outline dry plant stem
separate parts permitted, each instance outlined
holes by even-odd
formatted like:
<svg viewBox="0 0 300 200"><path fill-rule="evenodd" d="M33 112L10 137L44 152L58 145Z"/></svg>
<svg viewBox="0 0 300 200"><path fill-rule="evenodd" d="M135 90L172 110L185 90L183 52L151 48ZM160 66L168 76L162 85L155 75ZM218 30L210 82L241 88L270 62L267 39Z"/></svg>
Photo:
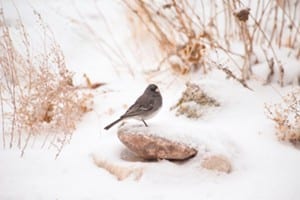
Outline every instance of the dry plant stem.
<svg viewBox="0 0 300 200"><path fill-rule="evenodd" d="M255 38L256 38L256 43L263 43L263 41L259 41L261 37L260 38L260 34L258 27L261 26L262 26L264 31L265 29L266 31L266 27L267 23L265 23L264 27L262 24L262 23L265 18L268 19L269 19L269 18L271 14L271 9L269 9L269 11L267 15L265 15L267 10L268 10L268 7L271 7L271 2L273 1L268 1L268 2L265 6L264 0L261 5L262 9L260 16L258 14L258 10L260 9L257 9L257 13L256 14L253 18L258 20L256 24L256 26L254 26L253 30L251 35ZM256 37L254 37L256 33L256 31L258 31Z"/></svg>
<svg viewBox="0 0 300 200"><path fill-rule="evenodd" d="M278 41L279 49L282 45L282 39L283 31L285 23L285 14L286 13L282 12L281 25L278 38ZM287 1L283 1L283 11L284 9L286 4L284 3ZM276 8L278 8L277 6Z"/></svg>
<svg viewBox="0 0 300 200"><path fill-rule="evenodd" d="M241 78L239 78L235 75L234 74L234 73L227 68L222 66L220 65L222 64L217 64L216 62L212 61L210 62L218 68L216 69L218 69L224 72L228 77L232 78L237 81L244 87L252 91L253 91L247 84L245 80Z"/></svg>
<svg viewBox="0 0 300 200"><path fill-rule="evenodd" d="M274 59L272 58L269 59L267 54L267 50L263 48L263 50L262 48L266 61L267 59L269 70L270 68L270 72L268 74L267 78L265 82L265 84L269 84L270 83L272 78L274 74Z"/></svg>
<svg viewBox="0 0 300 200"><path fill-rule="evenodd" d="M230 39L229 33L231 32L231 28L233 27L232 22L233 21L232 18L232 12L231 14L230 9L225 9L225 16L224 20L225 24L225 35L224 33L225 42L228 50L229 48L230 50L230 43L229 39ZM225 7L227 3L226 3L227 1L226 0L222 0L223 7Z"/></svg>
<svg viewBox="0 0 300 200"><path fill-rule="evenodd" d="M195 32L193 30L193 24L200 26L196 23L194 23L194 21L189 15L191 14L184 11L188 10L187 9L188 5L188 1L186 0L180 0L180 1L182 8L180 9L183 17L184 17L185 20L186 18L186 23L188 28L187 31L188 34L189 32L189 37L195 37ZM174 1L176 0L172 0Z"/></svg>
<svg viewBox="0 0 300 200"><path fill-rule="evenodd" d="M195 18L199 21L195 22L194 23L198 25L199 23L200 25L200 27L199 28L204 30L205 28L205 22L204 24L205 19L203 16L203 21L198 14L196 14L195 8L193 8L188 0L185 1L185 2L189 9L190 10L191 10L194 17L197 17ZM201 6L205 6L203 5L203 1L202 0L200 1L201 5ZM205 12L203 12L203 15L205 15ZM198 1L193 2L195 3Z"/></svg>
<svg viewBox="0 0 300 200"><path fill-rule="evenodd" d="M32 61L31 54L29 48L30 46L29 37L26 31L23 23L21 22L23 21L19 21L18 25L20 26L20 33L22 37L23 47L25 47L25 52L26 56L24 57L26 57L25 61L27 65L28 66L32 66L32 64L31 59ZM18 18L19 19L21 19L21 16L19 11L16 5L15 6L15 2L13 2L14 7L16 11ZM31 73L29 76L29 82L31 79L31 75L30 77ZM30 91L30 85L29 87L29 93Z"/></svg>
<svg viewBox="0 0 300 200"><path fill-rule="evenodd" d="M2 95L2 86L0 86L0 95L1 111L1 116L2 126L1 124L2 128L2 132L3 148L7 147L6 146L5 131L5 124L4 120L5 118L4 107L3 100L4 102Z"/></svg>
<svg viewBox="0 0 300 200"><path fill-rule="evenodd" d="M131 68L129 63L124 56L124 55L120 49L116 49L105 40L106 39L101 38L101 35L98 35L98 34L90 24L86 21L84 16L81 14L80 10L76 7L75 6L78 15L81 17L81 21L76 20L72 19L71 20L76 23L90 33L90 34L96 42L96 46L100 48L108 59L112 61L113 61L116 59L112 57L111 53L117 57L120 61L121 64L112 63L116 69L120 64L121 65L124 66L128 66L129 73L134 77L134 73L132 68ZM118 74L120 73L116 70L116 73ZM105 21L104 17L103 20L104 21Z"/></svg>
<svg viewBox="0 0 300 200"><path fill-rule="evenodd" d="M49 138L51 135L51 133L47 133L47 134L44 139L43 144L42 142L41 148L44 148L46 144L49 139Z"/></svg>
<svg viewBox="0 0 300 200"><path fill-rule="evenodd" d="M58 149L58 147L56 143L57 137L58 137L58 133L56 132L50 135L53 137L50 139L50 143L48 145L48 149L51 149L51 147L56 147L54 148Z"/></svg>
<svg viewBox="0 0 300 200"><path fill-rule="evenodd" d="M295 34L294 38L291 43L293 45L297 44L297 38L299 38L300 34L300 27L298 22L298 26L295 22L297 22L297 11L299 10L298 6L300 2L300 0L296 0L293 6L290 6L290 2L288 1L281 1L285 4L286 3L288 3L289 7L290 8L288 12L286 10L284 6L279 6L283 14L282 19L282 23L284 23L284 17L287 17L289 21L291 27L295 30ZM293 12L292 12L290 7L294 7ZM293 13L291 17L290 13ZM294 48L294 46L291 46L291 48ZM292 37L291 34L290 37ZM291 33L292 35L292 30Z"/></svg>
<svg viewBox="0 0 300 200"><path fill-rule="evenodd" d="M165 34L161 29L158 24L154 21L153 20L152 16L151 15L144 2L145 1L139 0L137 0L137 4L138 3L140 7L146 15L148 20L149 20L154 27L155 29L159 34L163 41L160 42L165 42L167 46L172 46L172 44L169 40L167 36Z"/></svg>
<svg viewBox="0 0 300 200"><path fill-rule="evenodd" d="M175 0L172 0L173 4L174 9L175 7L175 12L176 18L179 22L181 26L179 32L181 32L186 35L189 39L191 38L195 38L195 32L193 26L194 25L200 28L201 28L198 23L194 22L194 21L189 15L186 11L188 6L192 12L193 14L193 9L189 6L189 2L185 0L186 1L180 0L177 4Z"/></svg>
<svg viewBox="0 0 300 200"><path fill-rule="evenodd" d="M104 14L103 13L99 7L96 0L94 0L94 4L96 9L98 13L101 17L101 19L104 23L106 27L106 28L111 36L112 40L113 43L116 48L118 45L114 36L114 34L109 25L109 24L105 18ZM120 61L121 59L125 65L126 63L126 66L128 66L130 74L134 77L134 71L127 60L126 61L126 57L122 51L118 48L115 51L117 52L119 57L120 57Z"/></svg>
<svg viewBox="0 0 300 200"><path fill-rule="evenodd" d="M202 13L202 17L204 27L205 25L206 20L207 22L206 15L206 11L205 7L204 2L203 0L200 0L201 7ZM200 16L199 17L200 19Z"/></svg>
<svg viewBox="0 0 300 200"><path fill-rule="evenodd" d="M60 146L58 148L57 152L55 156L55 158L56 160L59 156L66 142L67 139L66 132L63 137L63 141L62 139Z"/></svg>
<svg viewBox="0 0 300 200"><path fill-rule="evenodd" d="M253 19L258 28L261 32L265 40L265 42L266 40L268 44L270 49L271 50L275 60L278 65L280 64L280 62L274 49L271 43L271 42L266 34L261 28L257 21L254 19ZM252 17L251 14L248 16Z"/></svg>
<svg viewBox="0 0 300 200"><path fill-rule="evenodd" d="M214 1L211 1L210 12L210 16L213 16L210 19L210 24L211 22L216 32L216 37L219 38L220 36L219 30L217 26L217 5L215 1L216 0L212 0Z"/></svg>
<svg viewBox="0 0 300 200"><path fill-rule="evenodd" d="M227 75L237 81L244 87L252 91L253 91L246 83L244 79L236 77L228 68L219 67L220 71L221 70Z"/></svg>
<svg viewBox="0 0 300 200"><path fill-rule="evenodd" d="M291 44L294 45L297 43L297 38L299 38L300 36L300 24L299 26L295 26L297 25L293 22L296 21L297 14L296 10L297 12L298 5L300 5L300 0L297 0L295 3L294 7L295 7L293 16L290 20L292 24L292 25L296 31L295 32L294 40L293 38ZM294 48L294 46L290 46L293 48ZM292 36L292 32L291 30L291 34ZM299 47L299 51L300 53L300 49ZM290 37L292 37L291 35Z"/></svg>
<svg viewBox="0 0 300 200"><path fill-rule="evenodd" d="M266 42L267 40L268 45L271 50L273 55L276 62L279 67L279 68L282 72L282 73L280 77L280 82L282 86L283 84L283 79L284 73L282 69L284 68L280 67L280 65L281 65L276 53L272 45L272 42L267 35L263 29L262 31L262 29L259 22L255 19L253 15L251 15L251 12L249 15L254 22L258 30L259 30L263 37ZM242 2L238 1L244 6L245 6ZM252 34L253 36L254 34L254 30ZM269 5L268 3L267 5Z"/></svg>
<svg viewBox="0 0 300 200"><path fill-rule="evenodd" d="M221 50L227 55L229 60L233 63L236 68L239 69L239 65L238 63L233 56L234 55L240 57L244 58L243 57L243 56L239 54L237 54L234 52L233 52L226 50L227 49L223 47L219 44L217 44L220 50ZM215 62L211 60L211 62L215 65L213 66L217 65L216 62ZM219 69L218 66L217 69Z"/></svg>
<svg viewBox="0 0 300 200"><path fill-rule="evenodd" d="M135 10L127 1L129 0L123 0L124 4L129 8L129 10L137 16L145 26L149 32L150 33L152 34L157 41L160 41L159 36L157 36L157 34L152 30L147 22L145 22L145 21L138 12L139 11Z"/></svg>
<svg viewBox="0 0 300 200"><path fill-rule="evenodd" d="M270 42L272 42L274 38L278 27L277 28L278 18L278 7L276 6L274 7L275 11L274 16L274 22L276 23L273 24L273 28L270 38Z"/></svg>
<svg viewBox="0 0 300 200"><path fill-rule="evenodd" d="M248 80L250 76L251 68L250 64L251 66L250 60L252 53L253 55L253 50L252 43L253 41L249 33L249 31L245 22L241 22L241 25L240 25L242 37L244 41L244 47L245 55L244 64L242 70L242 76L244 80Z"/></svg>
<svg viewBox="0 0 300 200"><path fill-rule="evenodd" d="M175 53L171 53L173 54L169 54L162 59L160 61L158 65L159 66L157 66L155 71L160 71L163 64L167 61L168 61L171 56L176 55Z"/></svg>
<svg viewBox="0 0 300 200"><path fill-rule="evenodd" d="M242 78L243 80L247 80L250 78L251 70L251 62L250 64L251 55L253 55L253 40L251 36L247 25L248 17L246 18L238 17L238 14L234 14L236 15L236 19L235 20L239 28L239 35L243 42L244 50L244 62L243 66L241 70ZM233 1L231 6L230 2L228 5L229 10L233 13L235 13L236 7L241 5L235 5L241 3ZM249 10L248 10L245 8L242 10L247 13L243 14L245 15L249 15ZM242 11L238 11L241 12L243 12Z"/></svg>
<svg viewBox="0 0 300 200"><path fill-rule="evenodd" d="M14 138L15 129L16 121L16 111L15 113L14 111L13 116L11 124L11 133L10 148L14 147L13 146ZM15 96L12 98L14 98L13 101L13 108L15 112L17 109L16 107Z"/></svg>
<svg viewBox="0 0 300 200"><path fill-rule="evenodd" d="M262 39L266 40L271 48L271 50L274 56L276 62L279 67L280 67L280 63L273 48L271 44L273 36L272 36L276 29L278 25L277 18L278 13L278 9L281 9L282 14L281 27L279 33L279 38L278 43L280 47L281 45L281 43L284 26L286 20L283 18L286 17L289 19L289 23L291 23L293 27L295 27L296 32L295 35L295 42L296 42L297 38L297 34L299 37L300 33L299 26L298 27L295 23L296 20L295 17L290 17L290 16L285 10L285 9L276 5L276 1L274 6L275 12L274 16L275 18L275 22L274 22L272 34L270 38L268 38L266 34L263 30L267 29L266 28L262 29L262 26L260 26L262 18L263 19L263 15L267 9L268 10L269 10L269 16L272 10L271 8L269 9L266 8L269 7L270 7L272 1L268 1L268 2L265 8L263 8L262 16L259 19L259 21L255 20L255 18L254 17L250 15L253 19L256 25L253 31L252 35L254 35L255 31L259 29L262 34ZM299 3L299 0L297 0L295 3L294 11L296 12L298 3ZM269 22L267 19L266 21L265 27ZM268 19L270 17L266 16L268 17L264 17L264 18ZM284 5L286 2L287 1L283 1ZM296 44L296 43L292 42L292 44ZM280 41L280 45L279 43Z"/></svg>
<svg viewBox="0 0 300 200"><path fill-rule="evenodd" d="M188 29L183 18L183 13L179 8L179 7L176 2L175 0L172 0L173 4L173 8L174 7L179 20L180 25L181 23L182 28L185 33L189 33L190 30L193 30L189 27Z"/></svg>
<svg viewBox="0 0 300 200"><path fill-rule="evenodd" d="M23 157L25 153L25 151L28 145L32 135L32 133L28 133L28 134L25 141L24 145L21 151L21 157Z"/></svg>
<svg viewBox="0 0 300 200"><path fill-rule="evenodd" d="M284 69L281 63L280 62L278 68L279 66L279 83L282 88L284 85L283 78L284 80Z"/></svg>
<svg viewBox="0 0 300 200"><path fill-rule="evenodd" d="M13 66L13 67L9 69L9 73L8 73L10 77L9 77L12 82L12 83L9 88L9 86L8 86L11 98L11 105L13 110L12 117L11 125L10 136L10 148L12 148L14 140L14 136L16 121L16 109L17 111L16 102L16 83L17 83L15 70L15 66ZM15 59L13 54L9 52L11 61L10 59L9 63L10 62L14 62L14 58Z"/></svg>

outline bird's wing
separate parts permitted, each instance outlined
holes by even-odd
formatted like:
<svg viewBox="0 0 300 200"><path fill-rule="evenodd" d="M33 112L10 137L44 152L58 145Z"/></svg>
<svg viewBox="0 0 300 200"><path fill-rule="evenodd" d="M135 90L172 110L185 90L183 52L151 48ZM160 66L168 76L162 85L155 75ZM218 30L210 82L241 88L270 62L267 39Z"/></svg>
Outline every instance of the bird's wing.
<svg viewBox="0 0 300 200"><path fill-rule="evenodd" d="M144 112L145 112L149 111L153 109L154 101L153 99L146 99L141 96L141 97L137 99L137 100L126 112L123 116L126 117L136 116L142 114Z"/></svg>

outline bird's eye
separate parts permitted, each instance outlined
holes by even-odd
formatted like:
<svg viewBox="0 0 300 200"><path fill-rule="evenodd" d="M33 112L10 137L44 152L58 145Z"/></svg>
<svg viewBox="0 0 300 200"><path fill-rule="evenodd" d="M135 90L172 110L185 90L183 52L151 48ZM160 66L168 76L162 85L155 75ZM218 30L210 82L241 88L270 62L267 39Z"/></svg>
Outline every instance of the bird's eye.
<svg viewBox="0 0 300 200"><path fill-rule="evenodd" d="M157 87L154 86L152 87L151 88L152 91L156 91Z"/></svg>

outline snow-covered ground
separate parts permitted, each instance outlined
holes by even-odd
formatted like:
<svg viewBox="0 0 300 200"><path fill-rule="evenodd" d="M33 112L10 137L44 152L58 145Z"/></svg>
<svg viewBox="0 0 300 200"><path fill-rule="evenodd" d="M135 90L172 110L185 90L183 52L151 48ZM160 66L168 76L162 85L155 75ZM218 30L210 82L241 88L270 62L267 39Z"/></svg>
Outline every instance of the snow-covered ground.
<svg viewBox="0 0 300 200"><path fill-rule="evenodd" d="M75 78L78 83L83 82L82 74L86 73L92 81L107 82L106 86L99 88L96 92L94 110L86 115L77 127L70 144L65 146L60 156L55 161L53 150L34 145L27 148L25 155L20 157L20 149L0 149L0 200L29 199L106 199L110 200L121 199L164 199L249 200L300 200L300 151L288 144L281 143L277 140L273 123L264 114L264 104L278 101L292 86L281 88L275 83L265 86L259 81L248 81L253 91L248 90L235 81L226 79L223 73L214 71L204 76L195 75L178 78L165 71L155 80L149 80L144 71L156 64L158 55L154 48L146 47L149 55L134 51L125 15L119 2L99 1L96 8L94 1L39 1L14 1L31 37L39 35L34 27L36 22L32 11L32 7L42 14L44 20L52 30L66 57L67 66L76 73ZM151 126L167 130L166 138L179 139L196 147L199 151L196 157L184 163L179 163L162 160L157 162L131 162L122 160L120 156L125 147L116 136L117 126L106 131L102 128L125 112L127 106L131 105L151 81L156 81L163 96L163 107L157 116L147 122ZM182 116L176 117L175 112L169 110L180 97L186 80L195 81L211 96L218 100L222 106L211 110L198 120L189 119ZM228 174L206 170L201 167L203 146L209 152L226 155L231 162L234 169ZM94 158L100 159L122 168L142 169L142 176L137 180L131 176L121 181L106 170L97 166L94 162ZM3 1L1 5L13 30L17 16L13 4ZM118 45L117 52L107 56L101 46L96 43L101 41L106 41L112 46ZM299 73L299 62L284 63L294 69L294 75ZM81 22L89 25L95 29L96 35L92 35ZM96 9L100 9L108 24L104 23ZM130 119L128 123L140 123ZM126 67L121 58L128 62ZM291 74L289 80L294 79ZM115 61L110 61L109 56Z"/></svg>

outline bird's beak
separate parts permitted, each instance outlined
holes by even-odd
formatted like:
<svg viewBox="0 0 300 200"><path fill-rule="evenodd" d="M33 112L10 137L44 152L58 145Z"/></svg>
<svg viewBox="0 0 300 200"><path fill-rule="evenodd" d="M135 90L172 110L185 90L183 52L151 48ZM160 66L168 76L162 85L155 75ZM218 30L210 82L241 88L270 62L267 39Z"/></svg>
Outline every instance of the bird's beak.
<svg viewBox="0 0 300 200"><path fill-rule="evenodd" d="M159 92L159 88L157 88L156 87L155 92Z"/></svg>

